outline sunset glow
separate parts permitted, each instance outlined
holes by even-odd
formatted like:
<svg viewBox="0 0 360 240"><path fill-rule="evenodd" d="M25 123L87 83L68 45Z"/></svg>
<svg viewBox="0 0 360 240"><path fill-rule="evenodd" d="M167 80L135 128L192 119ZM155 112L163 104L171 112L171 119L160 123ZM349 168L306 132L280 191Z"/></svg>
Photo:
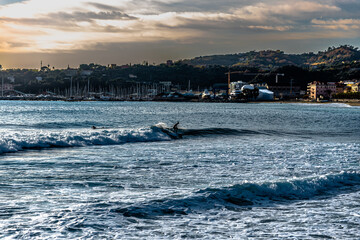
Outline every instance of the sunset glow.
<svg viewBox="0 0 360 240"><path fill-rule="evenodd" d="M75 54L79 51L89 51L83 61L106 61L105 52L109 61L116 61L122 63L147 59L158 62L168 59L176 59L206 54L239 52L257 49L280 48L288 52L300 52L318 50L329 45L350 44L356 45L359 38L360 19L358 15L360 3L350 0L294 1L275 0L265 1L240 1L236 2L229 0L218 2L197 0L195 4L184 0L160 1L112 1L66 0L58 1L29 0L25 1L0 1L0 64L10 67L15 67L10 59L16 54L28 59L28 54L41 54L61 67L68 63L60 57L55 61L56 54L61 53ZM37 64L19 60L18 66L30 67ZM149 52L149 47L168 52L168 54ZM103 57L89 52L103 50ZM132 51L135 55L127 59L125 55Z"/></svg>

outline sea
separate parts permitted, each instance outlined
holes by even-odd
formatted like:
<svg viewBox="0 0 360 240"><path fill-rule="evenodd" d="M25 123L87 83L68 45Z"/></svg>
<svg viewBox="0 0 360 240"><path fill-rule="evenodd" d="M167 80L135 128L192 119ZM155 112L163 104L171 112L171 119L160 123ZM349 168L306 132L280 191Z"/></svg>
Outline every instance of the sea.
<svg viewBox="0 0 360 240"><path fill-rule="evenodd" d="M18 101L0 101L0 239L360 239L360 108L344 104L258 103L110 102ZM178 120L179 128L176 133L171 128Z"/></svg>

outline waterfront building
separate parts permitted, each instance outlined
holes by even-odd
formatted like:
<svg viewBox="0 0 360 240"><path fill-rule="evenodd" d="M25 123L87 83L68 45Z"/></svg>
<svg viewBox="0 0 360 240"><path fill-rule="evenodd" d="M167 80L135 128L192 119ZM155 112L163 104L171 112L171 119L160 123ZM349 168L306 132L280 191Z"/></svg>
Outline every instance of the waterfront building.
<svg viewBox="0 0 360 240"><path fill-rule="evenodd" d="M270 101L274 100L274 92L271 91L266 88L259 88L259 94L256 98L256 100L261 101Z"/></svg>
<svg viewBox="0 0 360 240"><path fill-rule="evenodd" d="M360 92L359 86L360 84L360 82L356 82L358 83L353 84L351 87L352 92Z"/></svg>
<svg viewBox="0 0 360 240"><path fill-rule="evenodd" d="M233 92L241 90L243 86L247 85L247 83L242 81L239 81L235 82L231 82L230 85L230 92Z"/></svg>
<svg viewBox="0 0 360 240"><path fill-rule="evenodd" d="M359 84L360 82L357 80L350 80L342 82L346 85L346 89L347 91L345 92L359 92Z"/></svg>
<svg viewBox="0 0 360 240"><path fill-rule="evenodd" d="M359 88L360 82L359 80L348 80L344 81L341 81L337 83L336 82L337 89L336 93L345 93L356 92L360 92Z"/></svg>
<svg viewBox="0 0 360 240"><path fill-rule="evenodd" d="M273 100L274 98L274 92L269 90L267 84L262 83L258 84L249 84L245 82L241 81L236 81L238 82L232 82L230 85L230 98L232 99L236 99L243 98L245 97L244 93L249 91L254 93L258 92L259 93L254 95L257 95L254 100L262 101L266 101Z"/></svg>
<svg viewBox="0 0 360 240"><path fill-rule="evenodd" d="M344 91L346 87L346 86L343 82L340 82L336 83L336 93L344 93Z"/></svg>
<svg viewBox="0 0 360 240"><path fill-rule="evenodd" d="M331 98L333 94L336 94L337 92L336 82L329 82L327 83L316 81L309 83L307 88L309 97L311 99Z"/></svg>
<svg viewBox="0 0 360 240"><path fill-rule="evenodd" d="M239 81L235 82L231 82L230 85L230 99L234 100L243 98L243 87L247 85L247 83L242 81Z"/></svg>

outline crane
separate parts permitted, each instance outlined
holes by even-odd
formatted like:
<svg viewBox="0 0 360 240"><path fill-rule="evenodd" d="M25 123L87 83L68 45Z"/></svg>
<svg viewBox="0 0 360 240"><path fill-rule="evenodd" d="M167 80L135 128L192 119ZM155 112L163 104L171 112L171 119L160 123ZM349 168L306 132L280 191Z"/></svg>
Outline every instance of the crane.
<svg viewBox="0 0 360 240"><path fill-rule="evenodd" d="M228 95L230 95L230 88L231 78L231 74L238 73L244 73L241 71L235 71L231 72L230 70L228 71L230 72L224 73L228 75Z"/></svg>
<svg viewBox="0 0 360 240"><path fill-rule="evenodd" d="M276 76L276 83L278 83L278 76L285 76L285 74L281 73L277 73Z"/></svg>

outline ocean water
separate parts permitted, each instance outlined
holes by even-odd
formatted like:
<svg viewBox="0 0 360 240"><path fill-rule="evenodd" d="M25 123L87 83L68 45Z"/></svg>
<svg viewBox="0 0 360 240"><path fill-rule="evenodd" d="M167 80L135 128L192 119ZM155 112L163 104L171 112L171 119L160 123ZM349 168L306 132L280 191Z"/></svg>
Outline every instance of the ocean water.
<svg viewBox="0 0 360 240"><path fill-rule="evenodd" d="M0 239L360 239L360 108L341 104L290 104L268 103L251 104L229 103L168 103L146 102L38 102L0 101ZM168 131L176 121L180 121L178 136Z"/></svg>

